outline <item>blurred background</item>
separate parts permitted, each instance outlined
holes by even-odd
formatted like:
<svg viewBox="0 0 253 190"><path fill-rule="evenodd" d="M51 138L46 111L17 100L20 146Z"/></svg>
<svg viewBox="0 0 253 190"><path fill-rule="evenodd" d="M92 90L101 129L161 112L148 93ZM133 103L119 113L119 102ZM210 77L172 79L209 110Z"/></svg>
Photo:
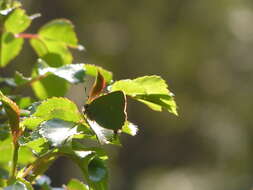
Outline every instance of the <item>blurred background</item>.
<svg viewBox="0 0 253 190"><path fill-rule="evenodd" d="M59 18L68 18L73 22L81 44L85 46L87 52L74 52L74 62L81 62L99 65L113 72L116 80L156 74L161 76L165 79L176 96L176 100L179 107L179 117L166 113L154 112L143 105L135 102L129 102L129 120L137 124L140 130L137 137L123 136L123 147L108 146L108 150L111 157L108 163L111 171L111 190L240 190L253 190L253 130L252 126L253 122L252 112L253 108L253 62L253 1L249 0L142 0L111 0L107 1L91 0L23 0L24 6L29 14L40 12L42 16L34 21L31 32L36 32L41 25L52 19ZM61 158L53 166L48 175L53 177L55 186L65 183L73 176L80 179L80 173L75 165ZM23 60L13 64L18 64L19 70L26 73L28 68L35 63L36 56L27 43L25 49L16 60ZM80 88L76 85L68 96L81 105L83 100ZM9 67L11 71L12 63Z"/></svg>

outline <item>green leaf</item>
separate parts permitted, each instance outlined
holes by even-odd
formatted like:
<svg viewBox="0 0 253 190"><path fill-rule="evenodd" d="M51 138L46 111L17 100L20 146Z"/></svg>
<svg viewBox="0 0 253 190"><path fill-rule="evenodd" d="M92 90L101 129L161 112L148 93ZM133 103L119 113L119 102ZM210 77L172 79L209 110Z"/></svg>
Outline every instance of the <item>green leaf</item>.
<svg viewBox="0 0 253 190"><path fill-rule="evenodd" d="M12 159L12 152L13 150L12 141L10 137L4 140L5 141L0 141L0 152L5 154L1 154L0 159L0 166L5 169L10 170L10 168L8 164L11 159ZM34 160L34 158L31 152L28 148L24 147L20 147L19 153L19 157L18 164L24 165L30 163Z"/></svg>
<svg viewBox="0 0 253 190"><path fill-rule="evenodd" d="M21 9L15 9L7 18L4 25L6 31L11 32L15 34L22 32L28 28L31 23L31 20L27 14L26 16L25 10Z"/></svg>
<svg viewBox="0 0 253 190"><path fill-rule="evenodd" d="M82 117L77 107L73 102L66 98L59 98L53 97L55 98L51 98L44 101L38 106L36 112L31 116L35 117L39 117L45 119L43 120L47 120L55 118L61 119L66 121L75 122L80 122L81 119L82 121Z"/></svg>
<svg viewBox="0 0 253 190"><path fill-rule="evenodd" d="M10 134L10 130L8 125L4 124L1 124L0 127L0 141L2 141L8 138Z"/></svg>
<svg viewBox="0 0 253 190"><path fill-rule="evenodd" d="M33 100L29 97L23 97L18 99L16 100L18 101L16 101L19 107L22 109L26 108L31 105L32 101Z"/></svg>
<svg viewBox="0 0 253 190"><path fill-rule="evenodd" d="M166 83L161 77L157 76L153 75L155 76L146 76L137 78L133 80L128 79L126 80L121 80L116 82L111 86L111 90L114 91L120 90L124 91L127 95L145 104L155 111L162 111L162 109L166 110L173 114L177 115L177 108L176 103L173 96L174 96L168 89L168 87Z"/></svg>
<svg viewBox="0 0 253 190"><path fill-rule="evenodd" d="M49 75L45 77L43 77L37 81L32 83L32 87L34 92L39 99L44 99L49 98L54 96L59 97L64 96L66 93L69 87L69 85L66 80L65 80L54 75ZM33 75L32 73L33 78L39 78L40 76L38 73L38 71L34 70ZM56 87L57 85L57 89Z"/></svg>
<svg viewBox="0 0 253 190"><path fill-rule="evenodd" d="M85 68L86 75L89 75L95 77L97 76L97 71L99 71L103 76L106 82L109 84L112 82L113 76L112 72L109 71L104 69L101 67L94 65L88 64L84 64L84 68Z"/></svg>
<svg viewBox="0 0 253 190"><path fill-rule="evenodd" d="M71 179L67 185L67 190L88 190L90 189L86 186L88 185L83 184L83 183L76 179Z"/></svg>
<svg viewBox="0 0 253 190"><path fill-rule="evenodd" d="M23 74L17 71L16 70L14 77L14 81L16 85L16 86L23 85L29 82L30 80L31 82L31 78L26 78L28 77L23 76Z"/></svg>
<svg viewBox="0 0 253 190"><path fill-rule="evenodd" d="M24 119L21 124L26 127L30 128L34 128L44 121L45 121L56 118L59 119L66 121L78 123L82 120L82 116L77 107L74 103L66 98L58 98L54 97L46 100L40 103L35 109L36 109L33 114L29 117Z"/></svg>
<svg viewBox="0 0 253 190"><path fill-rule="evenodd" d="M39 117L27 117L29 118L25 118L21 123L21 125L26 127L28 129L34 129L38 126L44 121L44 119Z"/></svg>
<svg viewBox="0 0 253 190"><path fill-rule="evenodd" d="M43 60L39 60L38 71L39 75L42 76L48 74L52 74L59 77L64 79L70 83L76 84L84 81L85 72L83 66L83 64L71 64L60 67L49 67Z"/></svg>
<svg viewBox="0 0 253 190"><path fill-rule="evenodd" d="M14 184L13 184L9 186L4 188L4 190L33 190L33 188L31 184L23 179L20 179L16 181L15 180Z"/></svg>
<svg viewBox="0 0 253 190"><path fill-rule="evenodd" d="M98 158L96 158L92 159L89 163L88 168L89 180L96 183L99 182L104 181L102 180L106 179L107 175L107 169L104 164L103 160L102 160Z"/></svg>
<svg viewBox="0 0 253 190"><path fill-rule="evenodd" d="M57 41L42 39L38 38L40 39L31 39L30 42L31 45L34 49L40 58L41 58L49 64L50 66L57 67L67 64L71 64L72 60L73 59L71 54L66 45L66 44Z"/></svg>
<svg viewBox="0 0 253 190"><path fill-rule="evenodd" d="M83 145L75 140L71 141L72 146L64 146L60 148L60 153L65 155L72 159L80 168L83 174L83 176L85 180L88 184L89 185L89 189L96 190L107 190L108 181L108 172L107 168L105 164L105 160L108 158L103 148L95 147L88 148Z"/></svg>
<svg viewBox="0 0 253 190"><path fill-rule="evenodd" d="M78 45L78 41L75 33L73 24L68 20L64 19L58 19L51 21L45 25L39 30L39 34L42 39L58 41L66 44L66 45L75 47Z"/></svg>
<svg viewBox="0 0 253 190"><path fill-rule="evenodd" d="M48 152L49 148L50 150L50 146L48 142L49 141L47 141L43 138L37 138L37 139L29 141L29 142L23 145L24 146L32 150L33 153L37 156L39 156L47 152Z"/></svg>
<svg viewBox="0 0 253 190"><path fill-rule="evenodd" d="M39 130L40 135L48 140L52 145L53 146L58 147L65 143L70 137L78 133L76 127L76 123L64 121L59 119L53 119L42 123Z"/></svg>
<svg viewBox="0 0 253 190"><path fill-rule="evenodd" d="M122 132L128 134L132 136L135 136L138 132L138 126L128 121L127 120L122 128Z"/></svg>
<svg viewBox="0 0 253 190"><path fill-rule="evenodd" d="M101 159L94 154L94 152L82 151L77 152L77 150L75 153L76 155L74 159L74 161L78 164L82 171L85 179L89 185L89 187L93 189L94 190L107 190L108 186L108 172L107 168L104 163L104 160Z"/></svg>
<svg viewBox="0 0 253 190"><path fill-rule="evenodd" d="M0 49L0 67L4 67L5 66L13 59L17 56L22 48L23 42L24 40L21 38L15 38L15 37L12 33L6 32L0 36L1 40Z"/></svg>

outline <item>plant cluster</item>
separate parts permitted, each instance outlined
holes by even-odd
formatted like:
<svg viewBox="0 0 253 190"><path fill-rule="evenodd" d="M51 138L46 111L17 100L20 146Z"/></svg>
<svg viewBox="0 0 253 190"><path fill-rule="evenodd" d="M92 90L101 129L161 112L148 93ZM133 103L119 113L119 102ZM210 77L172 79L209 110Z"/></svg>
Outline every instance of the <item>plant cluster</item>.
<svg viewBox="0 0 253 190"><path fill-rule="evenodd" d="M73 179L61 189L74 190L108 190L108 170L106 164L108 156L104 149L103 144L109 144L120 145L120 135L124 133L135 136L138 130L137 126L128 121L126 112L127 98L131 98L144 104L156 111L164 110L177 115L176 104L172 94L168 89L166 82L160 77L155 75L123 80L114 81L111 72L95 65L72 63L72 55L70 49L82 49L78 42L74 27L70 21L65 19L55 19L44 25L35 33L24 33L38 14L28 16L19 1L5 0L0 0L0 67L5 67L20 53L24 40L28 40L38 57L33 66L30 76L26 77L18 71L11 77L0 77L0 189L9 190L30 190L34 189L53 190L54 188L50 186L50 179L44 174L50 166L57 158L64 156L70 159L79 166L84 178L84 182ZM86 77L94 77L95 81L89 93L88 99L84 101L83 110L79 110L74 102L64 97L71 85L85 82ZM34 96L24 96L21 92L25 91L29 87L34 92ZM84 139L96 142L96 146L90 146L82 142Z"/></svg>

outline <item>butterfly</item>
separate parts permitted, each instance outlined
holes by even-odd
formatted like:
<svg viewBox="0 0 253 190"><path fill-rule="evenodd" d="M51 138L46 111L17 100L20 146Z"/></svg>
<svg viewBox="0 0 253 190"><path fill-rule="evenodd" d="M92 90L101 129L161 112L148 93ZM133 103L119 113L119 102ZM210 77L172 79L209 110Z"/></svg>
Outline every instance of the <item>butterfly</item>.
<svg viewBox="0 0 253 190"><path fill-rule="evenodd" d="M86 104L84 106L84 113L87 117L87 119L88 123L95 132L95 126L99 126L103 128L112 130L117 134L121 129L125 123L127 119L126 108L126 96L123 91L116 91L112 92L102 95L101 94L106 85L105 81L101 73L98 71L96 80L89 94L89 97Z"/></svg>

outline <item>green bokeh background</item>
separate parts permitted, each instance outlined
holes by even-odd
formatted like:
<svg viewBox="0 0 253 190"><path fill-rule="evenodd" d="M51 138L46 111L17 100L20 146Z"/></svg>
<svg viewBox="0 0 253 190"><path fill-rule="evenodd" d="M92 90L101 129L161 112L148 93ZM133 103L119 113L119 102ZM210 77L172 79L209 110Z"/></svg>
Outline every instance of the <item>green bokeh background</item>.
<svg viewBox="0 0 253 190"><path fill-rule="evenodd" d="M156 74L162 76L169 84L171 90L176 94L176 98L179 108L179 117L164 113L155 112L138 103L130 102L128 110L130 120L139 125L140 131L136 137L123 136L123 148L108 147L111 157L109 164L111 171L111 190L118 190L250 190L253 186L253 139L252 129L253 92L252 88L253 78L253 1L247 0L122 0L109 0L105 1L93 0L22 0L29 14L40 12L43 16L35 20L29 32L35 32L41 25L54 18L67 18L73 21L81 43L85 46L87 52L73 52L75 57L74 62L81 62L96 64L114 72L115 79L135 78L139 76ZM65 183L73 176L80 177L78 170L75 166L62 159L55 163L49 173L54 179L54 185ZM20 71L27 73L36 60L36 56L31 50L27 43L24 50L7 68L11 73L16 63ZM76 87L67 95L82 105L83 98L80 93L83 89Z"/></svg>

